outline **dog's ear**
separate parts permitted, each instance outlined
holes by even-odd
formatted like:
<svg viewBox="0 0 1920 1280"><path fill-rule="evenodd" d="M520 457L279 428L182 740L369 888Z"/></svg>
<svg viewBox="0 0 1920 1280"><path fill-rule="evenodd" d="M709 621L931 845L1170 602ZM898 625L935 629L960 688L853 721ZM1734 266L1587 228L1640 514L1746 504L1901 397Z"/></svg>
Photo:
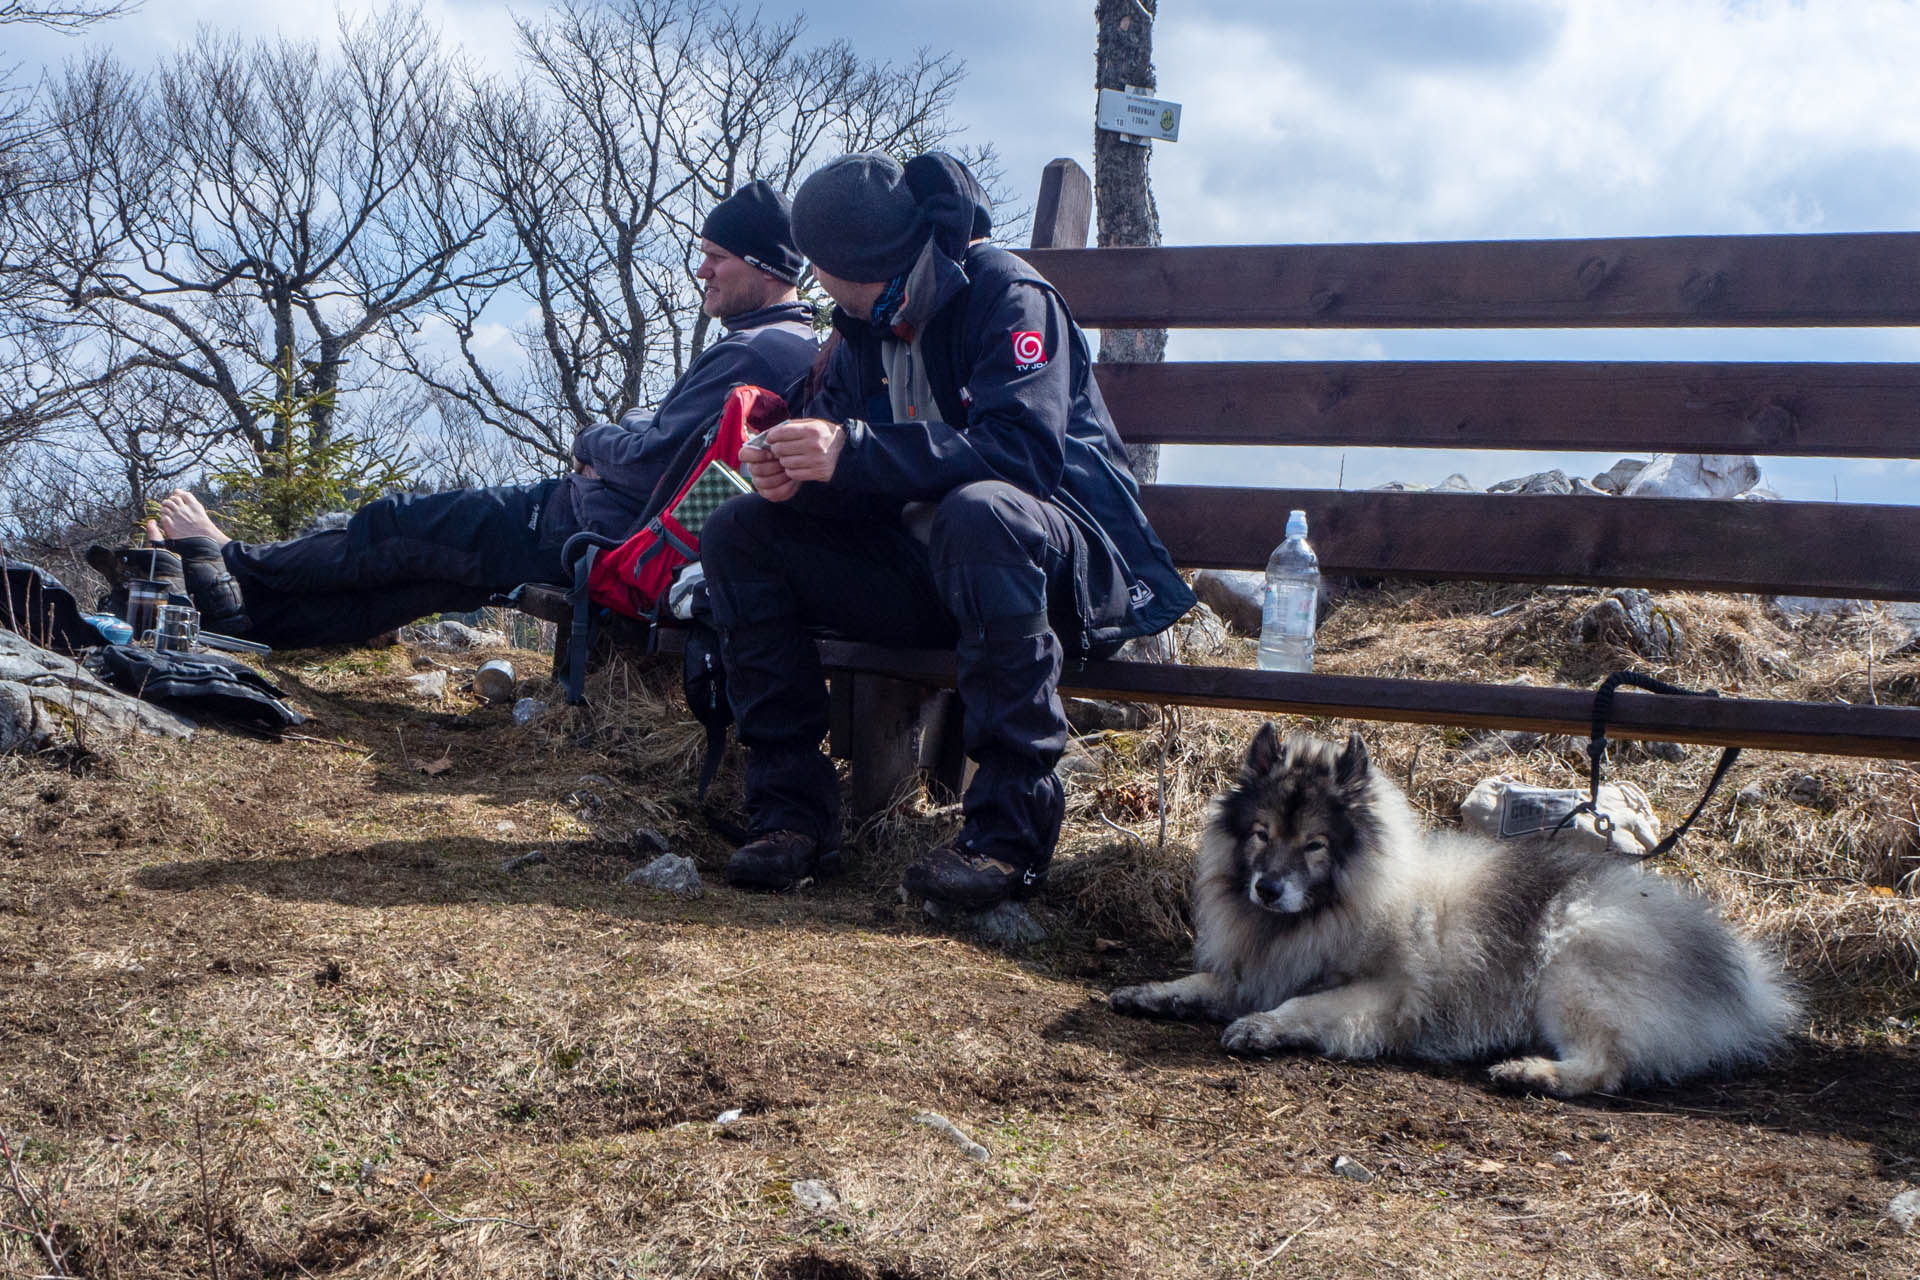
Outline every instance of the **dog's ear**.
<svg viewBox="0 0 1920 1280"><path fill-rule="evenodd" d="M1279 756L1280 744L1275 725L1270 721L1263 724L1255 736L1247 752L1241 773L1242 779L1251 781L1263 778L1272 770Z"/></svg>
<svg viewBox="0 0 1920 1280"><path fill-rule="evenodd" d="M1367 778L1370 768L1369 754L1363 741L1357 731L1350 733L1346 746L1337 759L1335 766L1335 781L1343 787L1356 786Z"/></svg>

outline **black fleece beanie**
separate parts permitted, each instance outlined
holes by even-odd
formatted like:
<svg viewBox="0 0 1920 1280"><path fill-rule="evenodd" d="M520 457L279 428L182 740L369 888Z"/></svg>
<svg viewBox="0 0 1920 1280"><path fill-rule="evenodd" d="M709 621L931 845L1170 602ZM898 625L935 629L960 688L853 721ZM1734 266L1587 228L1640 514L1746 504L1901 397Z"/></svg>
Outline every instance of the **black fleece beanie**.
<svg viewBox="0 0 1920 1280"><path fill-rule="evenodd" d="M755 180L741 187L712 209L702 227L701 236L742 259L748 264L788 284L797 284L806 264L795 244L788 201L765 180Z"/></svg>
<svg viewBox="0 0 1920 1280"><path fill-rule="evenodd" d="M911 267L932 234L900 164L884 153L858 153L835 158L813 172L796 191L792 215L795 241L817 268L853 284L887 282Z"/></svg>

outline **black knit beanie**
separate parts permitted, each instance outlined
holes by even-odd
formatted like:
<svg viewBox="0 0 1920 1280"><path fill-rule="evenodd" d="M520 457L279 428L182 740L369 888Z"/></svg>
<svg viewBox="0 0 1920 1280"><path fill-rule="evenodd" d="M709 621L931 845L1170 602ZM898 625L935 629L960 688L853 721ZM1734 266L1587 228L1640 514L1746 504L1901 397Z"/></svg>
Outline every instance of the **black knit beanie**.
<svg viewBox="0 0 1920 1280"><path fill-rule="evenodd" d="M802 252L821 270L852 283L887 282L911 267L931 234L900 164L882 153L857 153L833 159L812 173L797 190L792 211L794 237Z"/></svg>
<svg viewBox="0 0 1920 1280"><path fill-rule="evenodd" d="M742 259L748 264L788 284L797 284L806 263L795 244L789 202L767 182L757 179L741 187L712 209L702 227L701 236Z"/></svg>

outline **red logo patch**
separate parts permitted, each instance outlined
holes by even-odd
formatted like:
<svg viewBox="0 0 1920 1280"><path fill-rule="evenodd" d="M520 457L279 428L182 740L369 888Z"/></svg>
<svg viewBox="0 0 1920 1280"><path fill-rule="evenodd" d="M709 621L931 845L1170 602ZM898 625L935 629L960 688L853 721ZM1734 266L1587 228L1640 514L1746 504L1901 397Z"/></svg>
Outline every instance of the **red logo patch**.
<svg viewBox="0 0 1920 1280"><path fill-rule="evenodd" d="M1044 345L1042 334L1036 331L1016 331L1011 336L1013 356L1017 365L1023 367L1035 367L1046 364L1048 358Z"/></svg>

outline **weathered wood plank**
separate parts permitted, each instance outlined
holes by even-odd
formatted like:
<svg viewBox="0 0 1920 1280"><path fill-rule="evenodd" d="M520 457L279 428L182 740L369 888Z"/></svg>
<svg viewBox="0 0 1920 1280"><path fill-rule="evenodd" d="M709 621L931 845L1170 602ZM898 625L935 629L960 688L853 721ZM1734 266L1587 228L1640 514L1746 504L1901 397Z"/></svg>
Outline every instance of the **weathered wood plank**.
<svg viewBox="0 0 1920 1280"><path fill-rule="evenodd" d="M1588 735L1594 694L1586 690L1272 672L1241 668L1206 668L1152 663L1102 662L1069 669L1061 678L1062 691L1093 697L1267 711L1271 713L1525 730ZM1672 696L1623 691L1616 695L1608 733L1613 737L1883 758L1920 759L1920 708ZM853 668L936 685L952 685L954 660L950 651L896 650L846 642L821 642L822 661L831 668Z"/></svg>
<svg viewBox="0 0 1920 1280"><path fill-rule="evenodd" d="M1058 158L1048 163L1043 171L1041 186L1036 200L1030 247L1037 249L1081 248L1086 245L1093 211L1093 190L1091 178L1077 162L1070 158Z"/></svg>
<svg viewBox="0 0 1920 1280"><path fill-rule="evenodd" d="M1184 567L1263 568L1292 508L1306 509L1323 573L1347 576L1546 583L1920 600L1920 506L1598 497L1368 492L1149 485L1142 490L1142 505L1176 562Z"/></svg>
<svg viewBox="0 0 1920 1280"><path fill-rule="evenodd" d="M1920 232L1801 235L1713 236L1564 240L1027 250L1024 255L1066 295L1080 322L1087 326L1240 328L1848 326L1920 324Z"/></svg>
<svg viewBox="0 0 1920 1280"><path fill-rule="evenodd" d="M1848 457L1920 457L1920 363L1434 362L1195 362L1099 365L1095 372L1119 430L1129 443L1249 444L1722 453Z"/></svg>

